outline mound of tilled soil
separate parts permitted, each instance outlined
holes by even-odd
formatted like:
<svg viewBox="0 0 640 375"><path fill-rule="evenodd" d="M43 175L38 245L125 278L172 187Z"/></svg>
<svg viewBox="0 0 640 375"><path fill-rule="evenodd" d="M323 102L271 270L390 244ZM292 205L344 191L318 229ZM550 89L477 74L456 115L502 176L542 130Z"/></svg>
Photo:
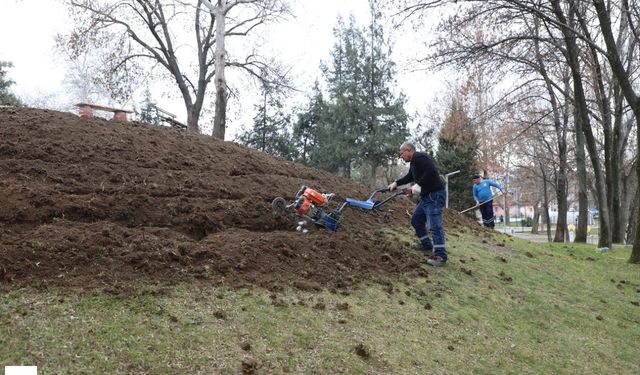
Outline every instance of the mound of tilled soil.
<svg viewBox="0 0 640 375"><path fill-rule="evenodd" d="M337 233L317 228L305 234L295 231L295 219L272 214L271 201L279 195L291 201L301 185L337 194L333 201L336 205L348 197L366 199L372 190L351 180L289 162L231 143L167 128L131 123L118 123L96 118L81 118L69 113L32 109L0 108L0 285L7 288L29 285L116 289L140 282L166 284L199 279L231 286L256 285L274 289L290 286L306 289L347 288L360 282L423 273L419 255L411 250L409 243L398 243L388 234L390 228L409 231L410 225L406 212L414 207L406 197L397 197L377 211L346 210L341 228ZM458 215L447 211L445 221L457 226L464 222Z"/></svg>

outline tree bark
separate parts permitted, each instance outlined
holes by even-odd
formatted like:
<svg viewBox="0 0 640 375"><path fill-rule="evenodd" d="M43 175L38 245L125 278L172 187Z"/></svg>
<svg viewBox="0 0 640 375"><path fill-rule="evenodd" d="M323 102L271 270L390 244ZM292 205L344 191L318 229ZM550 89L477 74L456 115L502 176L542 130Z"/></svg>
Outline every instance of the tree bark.
<svg viewBox="0 0 640 375"><path fill-rule="evenodd" d="M586 243L588 232L588 223L586 214L588 209L587 177L586 164L586 159L584 143L584 137L582 130L581 123L576 120L575 127L575 134L576 148L575 152L576 156L576 170L578 182L578 212L580 213L584 212L585 214L579 214L578 221L576 228L576 236L573 242L582 243Z"/></svg>
<svg viewBox="0 0 640 375"><path fill-rule="evenodd" d="M535 34L534 45L539 74L543 77L552 108L553 122L557 140L558 162L558 169L556 173L555 193L558 206L558 216L555 234L553 242L564 242L567 232L567 220L566 216L568 207L567 200L567 188L568 184L567 173L567 155L566 130L561 120L560 109L553 86L553 84L546 69L542 56L540 52L538 35L539 25L539 21L535 20Z"/></svg>
<svg viewBox="0 0 640 375"><path fill-rule="evenodd" d="M189 105L191 106L187 106L187 129L190 131L198 133L199 131L199 123L200 109L197 108L193 105Z"/></svg>
<svg viewBox="0 0 640 375"><path fill-rule="evenodd" d="M548 184L547 178L545 170L545 166L540 161L539 166L541 171L543 184L543 206L544 212L546 219L547 228L546 229L548 242L552 242L551 227L551 220L549 210Z"/></svg>
<svg viewBox="0 0 640 375"><path fill-rule="evenodd" d="M593 0L594 7L596 8L598 18L600 22L600 29L606 45L607 51L607 58L611 66L612 71L619 83L623 93L635 116L637 129L640 135L640 102L636 93L630 80L629 74L624 68L613 36L609 14L603 1L601 0ZM635 240L629 262L634 263L640 263L640 225L636 225ZM636 136L636 156L640 155L640 136ZM636 163L636 173L640 184L640 163ZM640 221L640 210L636 211L636 221ZM622 12L629 12L628 6Z"/></svg>
<svg viewBox="0 0 640 375"><path fill-rule="evenodd" d="M533 207L534 209L533 215L532 224L531 234L537 234L539 233L540 215L540 210L539 203L541 202L536 202Z"/></svg>
<svg viewBox="0 0 640 375"><path fill-rule="evenodd" d="M636 191L634 198L631 205L630 211L630 215L629 224L627 228L626 237L626 244L633 244L637 243L637 239L635 235L637 227L639 223L637 214L640 209L639 204L640 206L640 191Z"/></svg>
<svg viewBox="0 0 640 375"><path fill-rule="evenodd" d="M609 210L608 210L605 181L600 164L595 137L591 128L586 97L582 81L581 66L579 56L579 51L574 33L566 28L562 28L563 33L566 46L566 58L572 72L576 112L576 122L580 122L585 136L586 144L593 169L594 170L597 198L600 210L600 229L598 247L611 247L611 239ZM561 24L566 25L570 25L561 8L558 0L551 1L556 16ZM587 211L582 208L585 211L579 210L579 217L586 219ZM570 12L576 12L572 5Z"/></svg>
<svg viewBox="0 0 640 375"><path fill-rule="evenodd" d="M222 0L218 0L213 11L215 17L216 27L215 54L215 69L214 84L216 92L215 109L213 129L212 135L216 138L224 140L226 128L226 114L228 94L225 73L226 58L225 43L225 28L226 10Z"/></svg>
<svg viewBox="0 0 640 375"><path fill-rule="evenodd" d="M623 239L624 227L622 218L621 193L621 163L624 153L620 146L625 142L621 133L623 119L622 96L618 85L614 80L610 96L605 88L605 75L601 66L598 52L593 44L588 43L591 59L591 64L593 72L593 82L597 106L600 112L601 122L603 129L603 146L606 187L607 206L610 213L612 243L621 243ZM620 17L619 37L616 43L616 51L621 51L623 38L628 32L627 17ZM587 39L592 40L590 29L581 12L576 12L582 31ZM613 111L611 107L612 98L614 107Z"/></svg>

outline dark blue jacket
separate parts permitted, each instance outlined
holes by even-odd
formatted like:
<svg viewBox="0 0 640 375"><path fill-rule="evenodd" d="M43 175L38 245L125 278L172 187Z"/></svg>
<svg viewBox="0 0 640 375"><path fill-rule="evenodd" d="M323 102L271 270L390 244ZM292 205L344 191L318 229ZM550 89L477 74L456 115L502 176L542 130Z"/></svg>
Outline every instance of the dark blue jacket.
<svg viewBox="0 0 640 375"><path fill-rule="evenodd" d="M415 152L410 163L410 168L408 174L396 181L399 186L413 182L417 183L421 188L420 196L425 196L432 192L444 189L444 185L440 177L439 172L434 162L427 154L419 152Z"/></svg>

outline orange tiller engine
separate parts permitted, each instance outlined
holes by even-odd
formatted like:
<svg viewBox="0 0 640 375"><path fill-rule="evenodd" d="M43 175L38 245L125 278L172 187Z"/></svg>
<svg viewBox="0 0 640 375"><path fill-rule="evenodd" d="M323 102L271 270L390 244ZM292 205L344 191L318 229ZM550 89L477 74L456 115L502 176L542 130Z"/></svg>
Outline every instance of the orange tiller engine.
<svg viewBox="0 0 640 375"><path fill-rule="evenodd" d="M296 199L294 207L299 215L303 215L307 214L309 210L313 207L317 206L321 206L327 202L325 195L321 193L306 186L302 186L296 195Z"/></svg>

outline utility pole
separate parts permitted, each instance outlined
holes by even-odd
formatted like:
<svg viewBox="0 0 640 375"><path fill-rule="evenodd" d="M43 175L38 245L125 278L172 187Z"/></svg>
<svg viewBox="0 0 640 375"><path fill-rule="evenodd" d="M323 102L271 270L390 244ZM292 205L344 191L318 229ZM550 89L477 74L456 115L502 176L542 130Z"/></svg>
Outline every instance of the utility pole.
<svg viewBox="0 0 640 375"><path fill-rule="evenodd" d="M503 194L504 213L504 220L503 233L507 234L507 223L510 222L509 217L510 217L509 212L509 208L507 205L507 194ZM509 182L509 178L508 169L507 172L505 176L505 183L503 187L505 191L509 191L506 189L510 189Z"/></svg>
<svg viewBox="0 0 640 375"><path fill-rule="evenodd" d="M445 188L446 196L445 207L448 208L449 198L448 182L449 176L455 175L456 174L460 172L460 170L456 170L456 171L444 175L445 183Z"/></svg>

